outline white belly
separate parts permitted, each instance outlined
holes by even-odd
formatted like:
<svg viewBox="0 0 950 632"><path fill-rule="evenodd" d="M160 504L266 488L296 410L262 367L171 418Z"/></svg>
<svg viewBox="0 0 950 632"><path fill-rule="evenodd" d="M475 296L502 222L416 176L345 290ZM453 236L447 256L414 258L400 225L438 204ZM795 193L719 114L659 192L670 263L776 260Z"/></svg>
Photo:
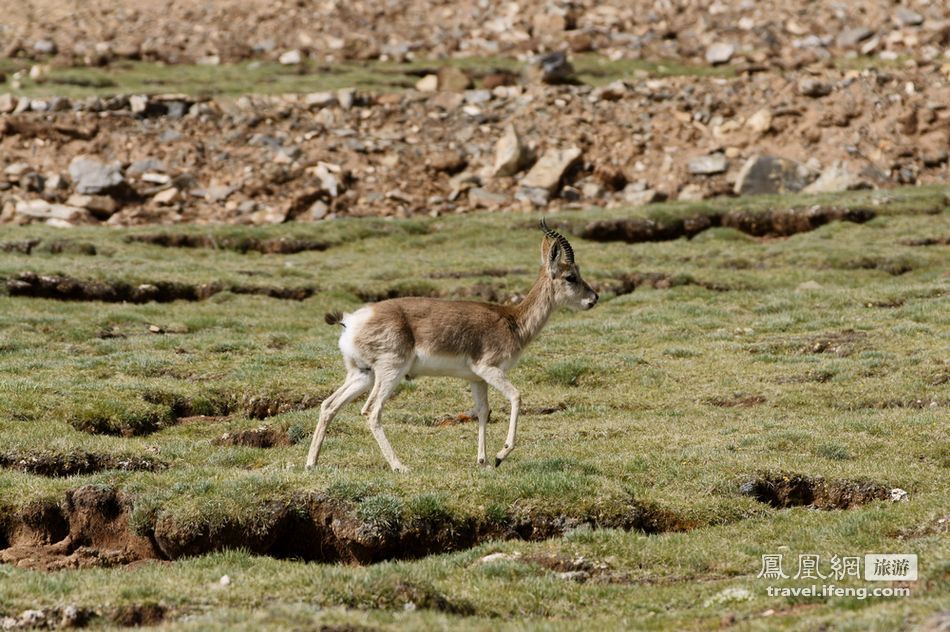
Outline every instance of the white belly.
<svg viewBox="0 0 950 632"><path fill-rule="evenodd" d="M473 373L466 358L452 356L417 354L408 373L408 377L427 376L443 376L454 377L474 381L479 380L478 376Z"/></svg>

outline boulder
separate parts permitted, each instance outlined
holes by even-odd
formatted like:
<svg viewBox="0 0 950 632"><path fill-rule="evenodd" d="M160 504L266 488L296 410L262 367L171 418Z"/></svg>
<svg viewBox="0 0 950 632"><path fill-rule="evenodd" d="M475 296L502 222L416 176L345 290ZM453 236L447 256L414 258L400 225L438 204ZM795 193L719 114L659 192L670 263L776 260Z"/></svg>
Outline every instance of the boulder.
<svg viewBox="0 0 950 632"><path fill-rule="evenodd" d="M492 172L493 176L509 176L513 175L523 168L527 160L527 152L520 139L513 125L508 124L503 135L496 143L495 150L495 158Z"/></svg>
<svg viewBox="0 0 950 632"><path fill-rule="evenodd" d="M530 188L545 192L549 196L557 190L564 175L578 160L582 154L581 148L573 147L563 149L549 148L526 175L520 184L520 189L528 196Z"/></svg>
<svg viewBox="0 0 950 632"><path fill-rule="evenodd" d="M700 175L711 175L725 172L728 168L728 161L724 154L720 153L715 153L708 155L695 157L689 160L688 165L688 169L691 174Z"/></svg>
<svg viewBox="0 0 950 632"><path fill-rule="evenodd" d="M741 195L779 194L802 191L814 178L813 172L801 163L783 158L765 155L754 155L747 160L738 174L734 189L735 193Z"/></svg>
<svg viewBox="0 0 950 632"><path fill-rule="evenodd" d="M803 189L803 193L828 193L859 189L870 188L870 184L858 175L852 172L841 161L837 161L824 170L816 180Z"/></svg>
<svg viewBox="0 0 950 632"><path fill-rule="evenodd" d="M105 193L118 187L125 182L118 163L104 164L95 159L84 156L78 156L72 160L69 166L69 173L74 183L76 191L81 194L98 194Z"/></svg>

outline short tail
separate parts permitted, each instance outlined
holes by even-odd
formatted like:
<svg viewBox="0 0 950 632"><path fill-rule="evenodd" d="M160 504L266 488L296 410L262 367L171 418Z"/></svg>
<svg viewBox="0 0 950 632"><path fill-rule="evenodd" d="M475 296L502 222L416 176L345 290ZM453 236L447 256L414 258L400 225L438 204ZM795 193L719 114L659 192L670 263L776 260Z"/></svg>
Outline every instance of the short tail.
<svg viewBox="0 0 950 632"><path fill-rule="evenodd" d="M343 313L340 311L333 311L325 314L325 322L329 325L335 325L339 324L345 328L345 324L343 322Z"/></svg>

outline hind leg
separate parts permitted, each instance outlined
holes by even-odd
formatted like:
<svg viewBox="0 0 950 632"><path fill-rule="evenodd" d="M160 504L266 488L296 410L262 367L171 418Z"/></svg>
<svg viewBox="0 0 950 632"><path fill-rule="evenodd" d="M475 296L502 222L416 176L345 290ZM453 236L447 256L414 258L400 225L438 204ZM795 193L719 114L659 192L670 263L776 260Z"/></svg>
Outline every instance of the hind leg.
<svg viewBox="0 0 950 632"><path fill-rule="evenodd" d="M392 395L405 375L409 367L408 362L401 365L394 363L380 363L375 366L376 382L374 389L375 397L368 402L370 409L368 423L371 431L392 470L398 472L408 472L409 468L403 465L396 455L381 425L381 416L383 405Z"/></svg>
<svg viewBox="0 0 950 632"><path fill-rule="evenodd" d="M324 440L328 424L342 407L369 389L373 379L371 371L361 371L355 368L351 368L348 373L344 384L321 404L320 415L310 446L306 462L305 468L309 470L315 466Z"/></svg>

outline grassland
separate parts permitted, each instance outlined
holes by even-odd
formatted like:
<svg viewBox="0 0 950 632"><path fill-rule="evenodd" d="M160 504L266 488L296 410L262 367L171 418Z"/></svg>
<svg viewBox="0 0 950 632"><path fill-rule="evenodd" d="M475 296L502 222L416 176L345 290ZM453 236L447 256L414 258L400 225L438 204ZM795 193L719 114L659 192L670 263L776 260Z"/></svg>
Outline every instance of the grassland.
<svg viewBox="0 0 950 632"><path fill-rule="evenodd" d="M637 215L659 219L745 206L749 212L824 204L872 208L877 217L863 224L838 222L783 239L756 239L730 228L711 228L691 239L635 244L572 240L586 279L606 290L596 310L558 313L512 374L526 408L516 451L500 469L476 468L474 424L439 426L438 419L469 408L467 385L444 378L406 382L383 416L388 435L411 475L391 474L355 406L345 409L331 427L317 471L301 470L318 403L343 377L333 329L321 323L325 310L354 308L368 297L401 294L513 296L528 289L536 270L539 240L533 217L501 213L411 221L351 220L267 228L187 227L136 230L7 228L0 243L40 240L28 254L0 249L0 278L13 279L23 271L108 282L314 288L315 294L302 302L220 290L205 300L139 304L59 301L0 294L0 453L51 456L85 452L163 461L157 471L108 470L69 477L42 476L12 469L0 470L0 513L9 519L36 503L60 503L67 491L89 484L117 488L132 499L131 528L146 534L157 522L174 523L180 531L214 533L230 524L252 533L266 523L273 505L309 492L333 497L377 530L421 523L542 516L580 525L545 541L497 540L452 553L364 566L309 563L232 549L174 561L44 572L0 564L0 616L73 604L104 616L130 606L155 605L174 629L219 629L349 624L384 628L549 629L707 629L734 624L746 629L898 629L918 626L946 606L948 583L947 521L950 493L947 417L950 372L947 245L912 246L910 240L950 236L948 187L853 193L834 197L768 198L615 210L568 211L554 218L568 226ZM757 578L763 553L784 553L788 573L799 554L848 555L917 552L922 570L909 598L788 598L767 596L768 581ZM908 491L909 502L876 501L846 510L777 509L740 492L741 483L764 473L867 481ZM126 239L158 231L213 236L216 242L287 237L328 242L328 249L280 256L215 248L170 249ZM285 433L290 445L262 448L213 444L220 436L263 426ZM648 508L667 518L652 532L602 527L632 508ZM611 293L618 279L633 272L654 273L670 282ZM489 451L502 442L506 403L492 392ZM577 567L589 573L585 583L557 573ZM495 551L509 555L489 564L478 560ZM272 402L274 410L260 413L259 401Z"/></svg>
<svg viewBox="0 0 950 632"><path fill-rule="evenodd" d="M197 96L234 96L251 92L263 94L303 93L353 87L360 89L395 91L412 87L420 77L447 65L461 67L474 78L477 86L485 74L501 71L520 73L525 64L509 57L468 57L453 59L424 59L405 62L379 61L360 63L338 63L322 65L312 61L296 66L285 66L275 62L255 61L211 66L198 64L169 65L151 62L121 61L105 67L53 67L39 83L29 77L30 63L24 60L0 60L0 71L10 75L22 70L21 89L15 93L33 97L56 96L78 98L94 95L180 93ZM603 85L619 79L633 80L641 76L731 76L735 72L729 68L694 66L672 61L612 60L593 54L579 54L573 61L579 80L590 85Z"/></svg>

